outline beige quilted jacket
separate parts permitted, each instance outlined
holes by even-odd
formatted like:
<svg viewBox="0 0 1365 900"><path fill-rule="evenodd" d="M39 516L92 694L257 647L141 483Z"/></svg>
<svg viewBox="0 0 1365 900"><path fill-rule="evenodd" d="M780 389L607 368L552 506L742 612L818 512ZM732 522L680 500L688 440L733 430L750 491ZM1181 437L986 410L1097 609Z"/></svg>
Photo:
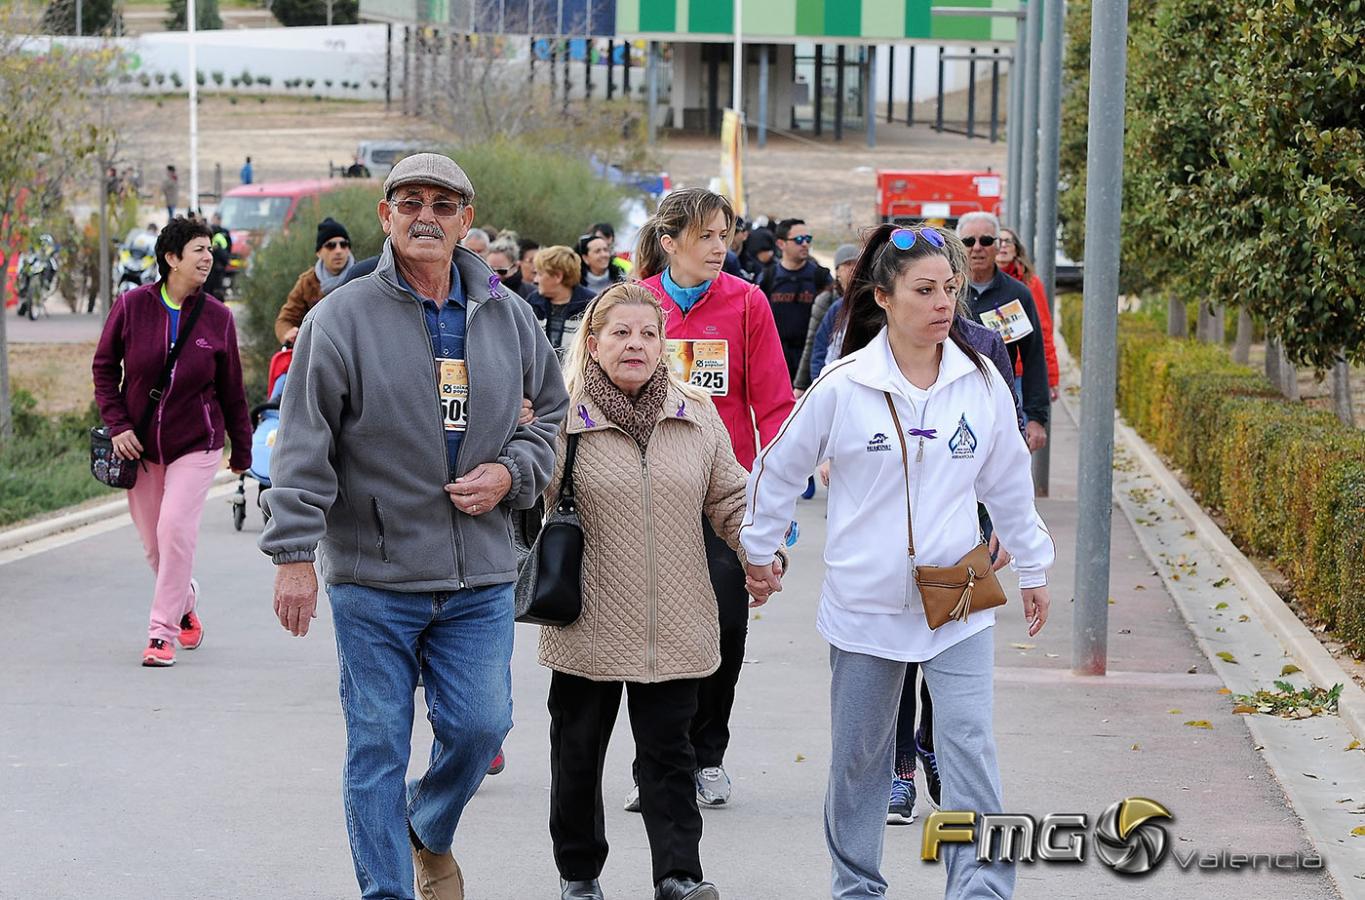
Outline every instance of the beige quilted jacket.
<svg viewBox="0 0 1365 900"><path fill-rule="evenodd" d="M555 475L546 494L548 506L558 495L568 433L580 433L573 480L585 536L583 568L583 610L580 619L566 627L542 627L539 649L540 663L553 669L595 680L649 682L707 676L720 662L717 606L709 576L702 531L703 512L724 541L738 550L738 532L744 512L746 472L736 461L728 434L711 400L687 397L678 386L672 384L645 453L582 392L571 397L568 422L558 441Z"/></svg>

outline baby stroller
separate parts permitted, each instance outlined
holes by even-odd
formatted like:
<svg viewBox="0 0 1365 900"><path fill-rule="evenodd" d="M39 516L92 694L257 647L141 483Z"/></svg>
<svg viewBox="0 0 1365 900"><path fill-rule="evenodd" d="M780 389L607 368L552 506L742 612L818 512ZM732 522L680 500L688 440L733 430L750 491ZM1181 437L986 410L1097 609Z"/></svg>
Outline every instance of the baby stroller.
<svg viewBox="0 0 1365 900"><path fill-rule="evenodd" d="M246 498L245 481L248 474L258 482L257 504L262 510L263 518L268 522L269 514L261 504L261 496L271 486L270 475L270 459L277 437L279 422L279 408L287 377L287 372L292 356L292 347L287 345L272 356L268 374L268 400L252 409L250 415L253 430L252 451L252 464L248 472L239 476L238 488L231 501L234 528L238 531L242 530L246 515Z"/></svg>

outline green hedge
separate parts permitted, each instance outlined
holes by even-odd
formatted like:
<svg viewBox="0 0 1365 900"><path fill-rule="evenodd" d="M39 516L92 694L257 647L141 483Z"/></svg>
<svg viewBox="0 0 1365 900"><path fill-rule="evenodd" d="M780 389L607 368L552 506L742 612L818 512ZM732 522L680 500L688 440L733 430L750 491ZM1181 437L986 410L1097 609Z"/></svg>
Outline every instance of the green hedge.
<svg viewBox="0 0 1365 900"><path fill-rule="evenodd" d="M8 526L42 514L65 508L98 497L118 497L120 493L102 485L90 476L88 429L100 422L93 403L85 411L50 417L41 414L32 395L21 389L12 393L14 434L10 441L0 446L0 527Z"/></svg>
<svg viewBox="0 0 1365 900"><path fill-rule="evenodd" d="M1118 406L1127 422L1173 464L1183 470L1204 504L1221 512L1232 535L1243 548L1270 559L1291 580L1296 598L1358 654L1365 652L1365 432L1343 426L1332 414L1282 399L1258 373L1232 362L1223 348L1167 337L1157 324L1140 314L1123 314L1119 324ZM1079 361L1081 322L1079 295L1062 304L1061 333Z"/></svg>

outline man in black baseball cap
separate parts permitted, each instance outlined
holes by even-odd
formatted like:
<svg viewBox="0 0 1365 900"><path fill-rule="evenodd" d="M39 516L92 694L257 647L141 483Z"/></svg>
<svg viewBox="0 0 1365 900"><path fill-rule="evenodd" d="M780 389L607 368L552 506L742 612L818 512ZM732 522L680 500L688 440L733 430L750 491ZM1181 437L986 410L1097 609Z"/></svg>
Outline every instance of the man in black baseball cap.
<svg viewBox="0 0 1365 900"><path fill-rule="evenodd" d="M301 273L278 314L275 326L277 338L282 344L292 344L308 311L333 290L345 282L356 263L352 254L349 235L344 225L327 216L318 224L315 246L316 261L314 266Z"/></svg>

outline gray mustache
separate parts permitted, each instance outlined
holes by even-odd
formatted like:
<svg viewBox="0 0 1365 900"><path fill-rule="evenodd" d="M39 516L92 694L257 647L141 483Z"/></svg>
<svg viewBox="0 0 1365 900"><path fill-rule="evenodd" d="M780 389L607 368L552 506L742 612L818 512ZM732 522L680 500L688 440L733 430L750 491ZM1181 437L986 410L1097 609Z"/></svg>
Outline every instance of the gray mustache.
<svg viewBox="0 0 1365 900"><path fill-rule="evenodd" d="M429 236L443 240L445 237L445 233L438 225L416 222L409 228L409 237Z"/></svg>

